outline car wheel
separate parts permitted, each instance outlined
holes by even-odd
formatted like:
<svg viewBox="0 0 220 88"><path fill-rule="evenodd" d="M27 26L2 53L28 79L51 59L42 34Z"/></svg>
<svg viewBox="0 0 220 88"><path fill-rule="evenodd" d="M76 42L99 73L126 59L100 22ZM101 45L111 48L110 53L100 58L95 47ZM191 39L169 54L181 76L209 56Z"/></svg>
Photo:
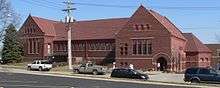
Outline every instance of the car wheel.
<svg viewBox="0 0 220 88"><path fill-rule="evenodd" d="M39 67L39 71L43 71L42 67Z"/></svg>
<svg viewBox="0 0 220 88"><path fill-rule="evenodd" d="M199 80L197 79L193 79L192 78L191 83L199 83Z"/></svg>
<svg viewBox="0 0 220 88"><path fill-rule="evenodd" d="M97 75L98 73L95 69L93 72L93 75Z"/></svg>
<svg viewBox="0 0 220 88"><path fill-rule="evenodd" d="M81 73L79 71L79 70L78 71L77 69L73 71L77 74Z"/></svg>
<svg viewBox="0 0 220 88"><path fill-rule="evenodd" d="M30 71L31 69L30 65L29 67L28 65L27 70Z"/></svg>

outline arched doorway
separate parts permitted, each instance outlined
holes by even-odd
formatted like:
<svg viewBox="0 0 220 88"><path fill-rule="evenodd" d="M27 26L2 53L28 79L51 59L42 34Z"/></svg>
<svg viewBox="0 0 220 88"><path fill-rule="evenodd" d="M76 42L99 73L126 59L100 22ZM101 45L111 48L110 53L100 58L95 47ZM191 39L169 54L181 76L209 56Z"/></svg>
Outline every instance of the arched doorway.
<svg viewBox="0 0 220 88"><path fill-rule="evenodd" d="M161 57L157 59L157 70L160 71L165 71L167 68L167 60L163 57Z"/></svg>

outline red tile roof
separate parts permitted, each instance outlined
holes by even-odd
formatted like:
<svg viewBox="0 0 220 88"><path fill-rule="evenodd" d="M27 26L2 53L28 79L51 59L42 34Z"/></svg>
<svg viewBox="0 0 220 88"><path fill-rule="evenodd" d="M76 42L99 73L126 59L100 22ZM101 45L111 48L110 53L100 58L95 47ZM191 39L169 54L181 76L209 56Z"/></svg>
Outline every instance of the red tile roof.
<svg viewBox="0 0 220 88"><path fill-rule="evenodd" d="M54 28L54 24L59 22L51 20L50 20L42 18L31 16L31 17L37 24L40 28L41 30L42 28L42 30L45 34L46 35L55 36L56 34Z"/></svg>
<svg viewBox="0 0 220 88"><path fill-rule="evenodd" d="M96 39L114 39L115 35L119 32L128 20L130 18L118 18L116 19L104 19L100 20L84 21L78 21L74 23L71 24L72 30L72 38L75 40L79 40ZM67 35L65 31L65 27L63 23L60 23L55 25L56 34L57 34L56 40L63 40L67 39Z"/></svg>
<svg viewBox="0 0 220 88"><path fill-rule="evenodd" d="M115 36L131 18L117 18L113 19L103 19L99 20L83 21L78 21L74 23L71 24L72 28L72 39L77 40L96 39L114 39ZM55 40L63 40L67 39L67 32L65 32L65 24L61 22L55 21L50 20L32 16L32 17L46 35L56 36ZM167 29L172 35L182 39L185 39L180 30L170 21L165 17L151 10L147 10L144 6L140 6L137 11L139 10L143 12L148 11Z"/></svg>
<svg viewBox="0 0 220 88"><path fill-rule="evenodd" d="M183 33L183 34L187 40L185 51L188 52L212 52L209 48L202 43L198 38L191 33Z"/></svg>
<svg viewBox="0 0 220 88"><path fill-rule="evenodd" d="M164 26L171 34L172 35L179 38L186 40L184 36L183 36L181 31L167 18L164 16L163 16L156 12L152 10L149 10L150 13Z"/></svg>

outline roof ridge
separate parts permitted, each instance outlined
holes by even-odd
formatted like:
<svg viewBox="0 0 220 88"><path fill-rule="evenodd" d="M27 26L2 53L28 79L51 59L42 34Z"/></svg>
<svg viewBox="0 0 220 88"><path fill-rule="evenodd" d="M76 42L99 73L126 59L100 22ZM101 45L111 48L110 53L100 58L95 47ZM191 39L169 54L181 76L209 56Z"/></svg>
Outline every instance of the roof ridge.
<svg viewBox="0 0 220 88"><path fill-rule="evenodd" d="M125 19L129 19L129 17L125 17L123 18L108 18L104 19L106 18L100 19L89 20L85 20L75 21L78 22L86 22L95 21L99 21L110 20L114 20Z"/></svg>
<svg viewBox="0 0 220 88"><path fill-rule="evenodd" d="M49 19L36 16L32 16L30 17L35 18L48 21L57 22L61 22L59 21Z"/></svg>

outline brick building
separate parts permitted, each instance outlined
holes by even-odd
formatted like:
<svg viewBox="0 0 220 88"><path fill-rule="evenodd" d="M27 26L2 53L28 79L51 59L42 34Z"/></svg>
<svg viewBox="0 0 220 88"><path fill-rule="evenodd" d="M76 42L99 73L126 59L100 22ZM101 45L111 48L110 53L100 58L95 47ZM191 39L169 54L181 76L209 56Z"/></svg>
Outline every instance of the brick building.
<svg viewBox="0 0 220 88"><path fill-rule="evenodd" d="M206 44L206 45L212 52L211 65L213 68L219 69L220 67L220 44Z"/></svg>
<svg viewBox="0 0 220 88"><path fill-rule="evenodd" d="M85 21L78 21L74 23L71 23L72 31L72 49L74 62L89 61L93 61L99 64L106 65L116 61L116 67L126 67L130 64L133 64L135 69L156 69L158 64L160 64L160 70L168 69L174 71L183 71L185 68L193 66L210 66L211 51L204 45L192 34L188 33L184 34L167 18L152 10L147 9L143 6L140 6L132 16L127 18L119 18L105 19ZM25 51L25 57L29 60L53 56L55 61L67 61L67 32L65 23L32 16L29 16L23 25L20 30L20 38L22 39ZM201 62L200 58L205 58Z"/></svg>

